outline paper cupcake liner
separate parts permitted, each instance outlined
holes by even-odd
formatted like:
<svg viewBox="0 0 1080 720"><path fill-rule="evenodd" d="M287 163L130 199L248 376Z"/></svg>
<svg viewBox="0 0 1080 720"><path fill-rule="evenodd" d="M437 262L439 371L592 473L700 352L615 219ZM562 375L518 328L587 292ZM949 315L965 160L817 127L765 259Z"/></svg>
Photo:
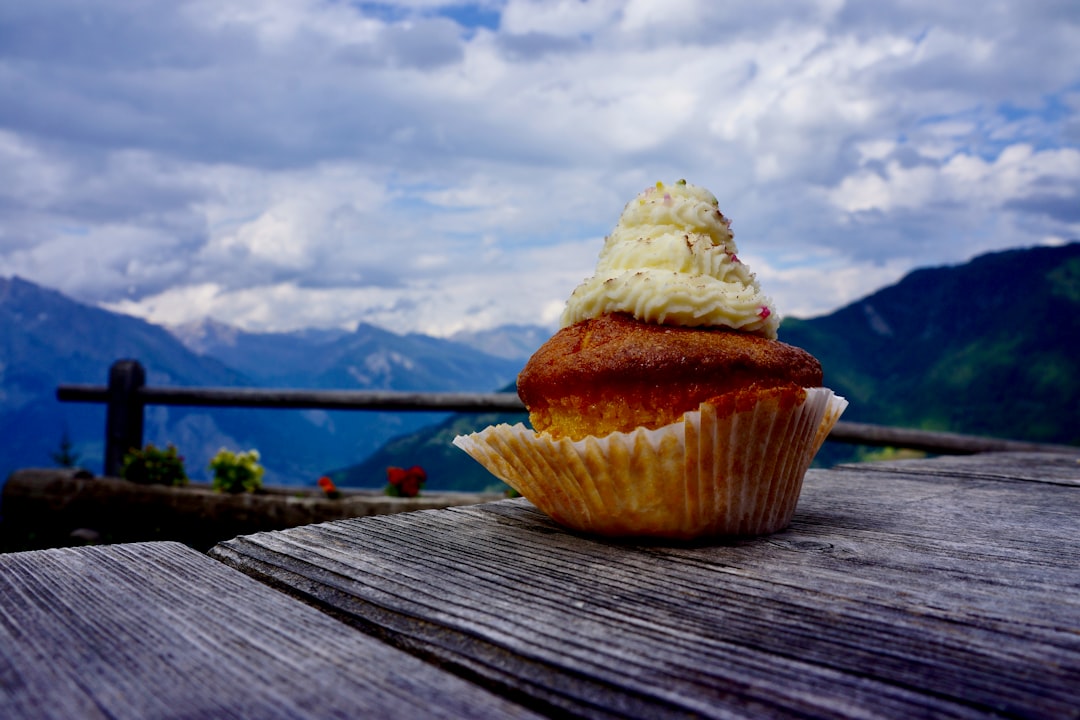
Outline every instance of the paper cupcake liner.
<svg viewBox="0 0 1080 720"><path fill-rule="evenodd" d="M848 402L826 388L808 388L803 392L791 390L762 391L749 403L744 395L739 401L717 405L703 403L698 411L685 413L684 420L654 430L644 429L575 441L537 433L521 424L492 426L452 442L558 522L576 530L608 536L648 536L687 539L720 535L757 535L775 532L790 524L801 490L803 475Z"/></svg>

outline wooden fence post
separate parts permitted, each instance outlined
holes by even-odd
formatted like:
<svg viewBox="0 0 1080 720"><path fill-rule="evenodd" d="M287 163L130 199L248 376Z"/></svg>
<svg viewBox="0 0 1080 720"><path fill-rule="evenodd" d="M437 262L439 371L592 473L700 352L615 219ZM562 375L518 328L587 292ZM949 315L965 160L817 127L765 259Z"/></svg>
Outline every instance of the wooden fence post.
<svg viewBox="0 0 1080 720"><path fill-rule="evenodd" d="M132 448L143 448L144 406L138 395L138 391L145 386L146 376L144 367L137 360L117 360L110 368L107 393L105 454L104 461L104 477L120 477L124 455Z"/></svg>

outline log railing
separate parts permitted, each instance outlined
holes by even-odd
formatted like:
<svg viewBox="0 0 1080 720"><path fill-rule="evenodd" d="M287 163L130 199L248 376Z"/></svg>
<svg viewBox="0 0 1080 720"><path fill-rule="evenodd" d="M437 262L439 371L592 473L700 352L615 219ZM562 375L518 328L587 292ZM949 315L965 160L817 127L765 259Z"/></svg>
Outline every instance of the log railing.
<svg viewBox="0 0 1080 720"><path fill-rule="evenodd" d="M381 391L332 391L249 388L181 388L147 387L145 369L137 360L119 360L110 367L108 386L82 385L60 385L57 390L58 401L102 403L107 405L104 471L105 476L118 476L124 455L129 449L143 447L144 409L146 405L234 407L292 409L475 412L526 412L516 393L424 393ZM840 421L829 435L829 441L870 446L908 448L936 454L970 454L995 451L1035 451L1078 452L1075 447Z"/></svg>

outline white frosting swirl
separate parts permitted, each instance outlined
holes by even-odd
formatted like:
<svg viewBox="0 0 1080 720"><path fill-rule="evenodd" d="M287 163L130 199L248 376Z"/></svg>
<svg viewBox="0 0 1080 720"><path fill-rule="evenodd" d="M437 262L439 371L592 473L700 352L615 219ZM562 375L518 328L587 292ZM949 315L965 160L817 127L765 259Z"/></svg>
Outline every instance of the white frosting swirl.
<svg viewBox="0 0 1080 720"><path fill-rule="evenodd" d="M607 313L630 313L639 321L691 327L722 326L775 339L780 319L768 297L764 296L753 273L738 258L729 220L721 214L716 198L705 189L682 182L670 186L659 183L643 192L626 206L614 231L609 235L599 256L595 275L576 288L569 299L561 321L563 327Z"/></svg>

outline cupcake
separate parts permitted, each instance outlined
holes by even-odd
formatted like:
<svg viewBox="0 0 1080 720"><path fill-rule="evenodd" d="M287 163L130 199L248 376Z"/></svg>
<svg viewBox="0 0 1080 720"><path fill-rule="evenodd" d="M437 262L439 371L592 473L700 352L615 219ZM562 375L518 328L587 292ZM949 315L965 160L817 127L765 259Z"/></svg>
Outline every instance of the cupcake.
<svg viewBox="0 0 1080 720"><path fill-rule="evenodd" d="M529 412L531 427L500 425L454 439L454 443L560 523L580 531L611 536L645 536L687 539L724 535L760 535L786 528L794 513L806 468L848 403L822 386L822 367L810 353L778 341L779 315L746 265L739 260L730 225L709 191L680 181L672 186L657 183L629 203L601 251L595 274L573 291L561 319L561 329L531 357L518 378L518 391Z"/></svg>

